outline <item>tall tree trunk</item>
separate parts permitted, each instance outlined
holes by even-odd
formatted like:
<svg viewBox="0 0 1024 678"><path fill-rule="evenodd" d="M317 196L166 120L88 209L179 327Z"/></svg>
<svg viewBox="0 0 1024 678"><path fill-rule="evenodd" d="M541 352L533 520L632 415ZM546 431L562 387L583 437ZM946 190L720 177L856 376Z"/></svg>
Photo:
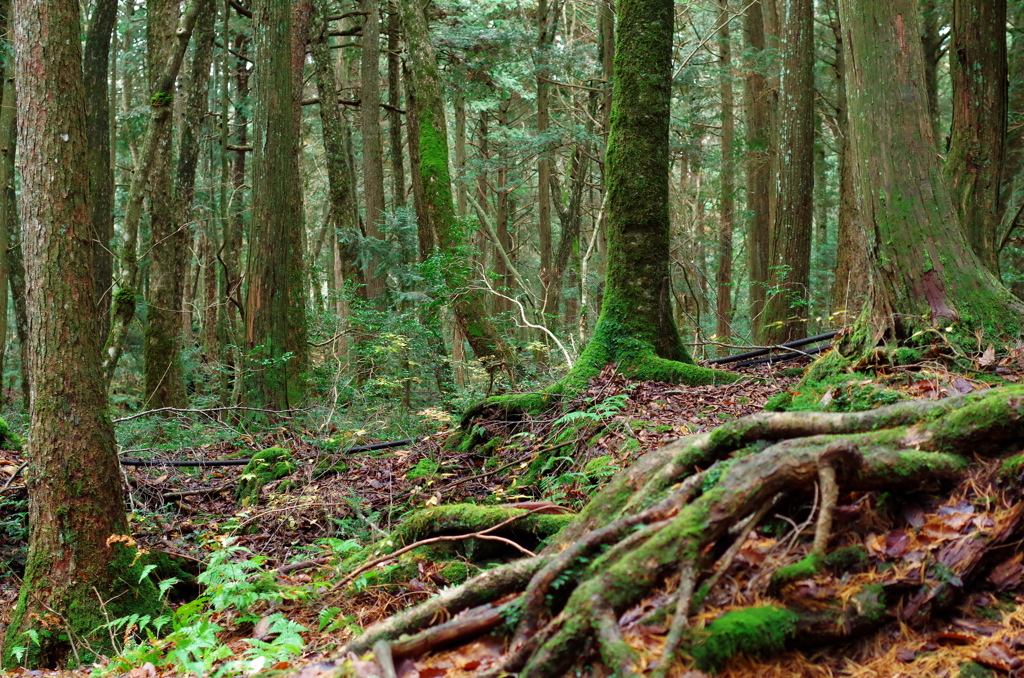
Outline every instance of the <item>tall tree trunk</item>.
<svg viewBox="0 0 1024 678"><path fill-rule="evenodd" d="M153 408L184 406L186 397L180 353L182 328L181 303L187 271L186 255L189 239L188 229L182 229L176 214L178 206L174 200L172 168L173 118L171 114L168 124L162 127L155 154L151 161L152 167L149 187L151 254L149 277L149 290L143 346L144 368L144 392L147 405ZM163 68L173 47L174 32L178 22L179 3L175 0L154 0L147 5L147 59L151 99L162 93L160 80ZM174 90L168 93L172 97L169 106L173 103Z"/></svg>
<svg viewBox="0 0 1024 678"><path fill-rule="evenodd" d="M837 0L829 0L836 11L832 24L832 29L836 39L835 70L837 101L836 119L839 132L839 202L836 264L832 293L832 308L842 326L851 324L857 317L866 296L869 278L869 265L868 236L864 229L861 212L858 206L856 191L856 154L850 132L849 108L847 92L848 87L845 54L846 50L845 39L838 13Z"/></svg>
<svg viewBox="0 0 1024 678"><path fill-rule="evenodd" d="M309 46L314 68L314 76L318 93L321 124L326 157L330 219L336 234L335 239L338 243L339 271L343 280L355 283L362 282L362 275L355 263L357 255L353 245L353 237L358 231L357 206L354 186L349 179L351 172L345 140L344 123L337 100L338 86L331 59L322 3L318 2L315 8Z"/></svg>
<svg viewBox="0 0 1024 678"><path fill-rule="evenodd" d="M28 322L25 299L25 276L22 249L21 226L18 213L15 186L15 165L17 130L17 107L13 59L4 64L3 77L2 104L0 111L0 227L3 231L0 238L6 245L0 253L3 257L2 267L6 279L9 283L14 314L16 334L18 339L21 370L22 408L27 412L30 407L30 393L28 339ZM14 55L11 24L11 2L5 2L4 16L8 18L8 25L3 42L7 55ZM0 286L0 292L6 298L6 286ZM6 322L6 300L4 316Z"/></svg>
<svg viewBox="0 0 1024 678"><path fill-rule="evenodd" d="M422 174L419 170L421 158L419 111L420 106L415 89L415 79L412 71L407 62L404 66L404 79L406 87L407 113L411 178L411 186L413 194L414 209L417 217L417 233L419 257L420 261L426 261L434 252L436 241L435 227L432 223L426 200L426 192Z"/></svg>
<svg viewBox="0 0 1024 678"><path fill-rule="evenodd" d="M399 51L400 47L400 15L397 0L390 0L388 9L387 40L388 99L390 107L388 114L392 172L393 202L395 207L406 207L406 184L402 135L402 118L398 111L401 107L401 68Z"/></svg>
<svg viewBox="0 0 1024 678"><path fill-rule="evenodd" d="M1007 124L1008 85L1007 78L1006 0L953 0L951 69L953 92L953 117L950 147L946 163L954 201L968 240L983 263L998 276L998 228L1001 218L1001 180Z"/></svg>
<svg viewBox="0 0 1024 678"><path fill-rule="evenodd" d="M813 131L814 75L813 0L785 0L785 14L782 24L781 47L782 68L780 102L780 150L777 212L772 237L770 282L771 294L766 303L764 339L768 343L780 343L802 337L806 329L810 280L810 249L813 219Z"/></svg>
<svg viewBox="0 0 1024 678"><path fill-rule="evenodd" d="M732 281L735 178L733 96L731 52L731 40L729 26L730 12L727 0L719 0L719 31L718 35L722 129L721 138L721 151L722 161L720 178L719 223L716 281L717 307L717 324L716 331L719 341L729 342L732 332Z"/></svg>
<svg viewBox="0 0 1024 678"><path fill-rule="evenodd" d="M415 95L415 109L410 108L409 115L417 117L420 158L413 169L422 183L425 211L431 228L436 235L438 248L443 252L453 254L461 244L461 230L457 221L451 187L448 163L448 137L444 102L436 58L430 40L425 8L415 0L403 0L403 16L409 55L411 82ZM446 282L456 293L451 302L456 318L476 357L496 368L512 369L517 363L515 354L499 334L488 316L482 293L472 288L472 272L465 261L445 268Z"/></svg>
<svg viewBox="0 0 1024 678"><path fill-rule="evenodd" d="M746 129L746 207L749 214L746 235L747 260L749 271L749 303L752 329L755 337L759 336L763 321L763 314L769 275L772 161L771 156L770 101L766 78L764 21L761 0L755 0L749 4L743 18L743 27L746 46L744 69L744 102Z"/></svg>
<svg viewBox="0 0 1024 678"><path fill-rule="evenodd" d="M550 297L550 279L552 275L552 263L551 197L549 188L551 158L547 148L546 137L550 123L549 100L549 84L550 74L547 64L548 57L547 52L554 36L553 33L547 0L538 0L537 9L538 34L537 41L537 53L540 64L536 77L537 114L536 128L542 147L538 160L537 198L538 202L538 245L540 257L540 280L542 291L541 315L551 312L552 301Z"/></svg>
<svg viewBox="0 0 1024 678"><path fill-rule="evenodd" d="M177 221L176 232L184 238L186 247L182 250L182 269L187 270L187 246L189 234L196 230L200 230L200 266L207 270L212 259L212 246L206 234L206 226L199 229L193 228L194 214L193 205L202 126L208 110L210 75L213 58L214 37L217 14L213 0L204 0L195 30L194 49L181 129L179 154L175 180L175 203L174 216ZM191 331L191 308L192 302L187 289L183 289L184 295L181 314L183 333L186 337ZM207 314L211 311L204 305L204 338ZM209 354L209 344L207 339L204 343ZM215 305L212 312L216 315ZM210 325L215 328L215 321Z"/></svg>
<svg viewBox="0 0 1024 678"><path fill-rule="evenodd" d="M360 94L363 181L365 209L365 232L368 238L381 238L380 226L385 208L380 106L381 102L379 60L380 53L379 0L362 0L362 11L366 14L362 32L362 46ZM371 300L381 297L385 291L385 279L382 272L378 270L380 264L375 257L369 257L366 274L367 295Z"/></svg>
<svg viewBox="0 0 1024 678"><path fill-rule="evenodd" d="M298 169L298 142L293 109L294 88L292 70L292 18L289 0L259 0L253 7L256 88L255 97L253 192L249 244L245 339L250 358L246 399L251 405L284 411L300 405L305 395L303 376L307 351L304 326L305 280L300 263L302 222L301 191Z"/></svg>
<svg viewBox="0 0 1024 678"><path fill-rule="evenodd" d="M924 327L947 327L957 322L958 332L972 342L975 329L989 338L1014 335L1021 329L1024 305L1009 293L973 252L961 228L941 166L934 151L926 92L921 86L925 76L921 41L909 38L918 34L915 0L840 0L841 22L846 36L851 134L857 165L858 194L872 239L874 274L869 296L869 305L843 347L847 354L870 352L884 336L897 341Z"/></svg>
<svg viewBox="0 0 1024 678"><path fill-rule="evenodd" d="M15 72L18 101L21 192L33 391L26 474L29 497L29 555L18 604L8 627L3 660L4 668L57 666L82 660L72 655L76 646L89 646L100 653L113 651L103 625L110 619L134 613L156 616L162 612L156 588L142 573L143 565L131 540L124 505L112 424L107 415L106 391L100 368L100 344L96 326L93 230L88 200L89 168L86 109L78 3L70 0L19 0L14 8ZM16 659L15 646L25 646L25 655ZM34 642L24 642L26 632L33 634Z"/></svg>
<svg viewBox="0 0 1024 678"><path fill-rule="evenodd" d="M118 0L98 0L94 6L87 31L84 52L84 77L87 106L87 131L89 146L90 180L90 203L95 235L96 288L99 311L97 330L101 343L105 342L110 329L110 314L113 279L113 263L111 249L114 232L113 205L114 184L111 159L110 106L108 78L111 39L117 20Z"/></svg>

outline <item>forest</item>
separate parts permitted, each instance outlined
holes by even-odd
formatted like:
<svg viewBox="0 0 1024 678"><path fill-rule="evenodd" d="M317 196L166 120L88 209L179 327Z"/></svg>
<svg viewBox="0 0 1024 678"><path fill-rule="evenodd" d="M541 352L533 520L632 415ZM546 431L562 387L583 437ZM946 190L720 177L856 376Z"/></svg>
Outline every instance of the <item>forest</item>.
<svg viewBox="0 0 1024 678"><path fill-rule="evenodd" d="M0 672L3 676L364 678L926 676L975 678L1024 675L1024 150L1024 1L1002 0L0 0Z"/></svg>

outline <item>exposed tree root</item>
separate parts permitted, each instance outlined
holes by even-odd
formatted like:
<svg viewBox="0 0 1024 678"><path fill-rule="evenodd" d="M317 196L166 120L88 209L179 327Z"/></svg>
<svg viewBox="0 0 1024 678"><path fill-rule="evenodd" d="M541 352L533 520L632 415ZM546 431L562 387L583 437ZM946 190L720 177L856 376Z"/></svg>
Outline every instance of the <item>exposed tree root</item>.
<svg viewBox="0 0 1024 678"><path fill-rule="evenodd" d="M818 484L818 515L813 541L797 571L810 577L825 561L841 491L933 489L960 479L978 454L997 454L1024 433L1024 388L1015 386L936 402L914 401L854 414L766 413L731 422L709 433L686 438L648 454L613 479L539 555L495 568L373 627L346 647L361 654L383 639L407 654L409 646L423 652L435 647L429 638L463 639L472 634L472 619L481 616L480 632L501 629L496 613L513 636L505 663L487 675L514 672L525 678L563 677L589 653L620 675L642 675L648 669L623 637L622 615L680 576L677 596L667 598L665 617L674 621L659 669L661 676L675 657L676 644L704 668L713 669L739 648L756 652L742 634L763 636L765 652L775 651L788 642L829 642L870 631L902 612L901 620L917 624L953 599L993 547L1009 542L1024 522L1024 503L1006 511L989 531L952 543L933 557L949 576L929 577L924 566L882 585L864 585L856 594L806 607L786 597L784 575L770 589L782 595L781 603L728 614L700 632L688 622L715 589L740 546L771 505L808 497ZM461 611L490 604L467 617L449 628L423 631ZM414 637L394 645L403 633ZM771 593L766 582L759 595Z"/></svg>

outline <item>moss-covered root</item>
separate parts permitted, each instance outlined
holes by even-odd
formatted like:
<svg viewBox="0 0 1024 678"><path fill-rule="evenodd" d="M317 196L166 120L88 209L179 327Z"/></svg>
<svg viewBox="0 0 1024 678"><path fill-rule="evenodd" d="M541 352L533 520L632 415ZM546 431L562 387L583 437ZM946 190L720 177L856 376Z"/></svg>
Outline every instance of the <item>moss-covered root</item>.
<svg viewBox="0 0 1024 678"><path fill-rule="evenodd" d="M489 531L487 536L510 540L527 549L535 549L566 526L575 516L570 514L550 515L534 513L521 509L465 504L453 504L424 509L416 512L404 520L393 536L402 546L433 537L471 534ZM500 548L509 549L501 542L481 538L439 544L432 547L447 552L436 554L440 556L451 556L447 551L455 549L462 555L468 555L476 560L497 555Z"/></svg>
<svg viewBox="0 0 1024 678"><path fill-rule="evenodd" d="M236 491L236 497L242 505L247 505L255 501L260 491L265 485L288 476L296 470L294 458L290 451L280 447L272 447L261 451L252 457L249 463L245 466Z"/></svg>

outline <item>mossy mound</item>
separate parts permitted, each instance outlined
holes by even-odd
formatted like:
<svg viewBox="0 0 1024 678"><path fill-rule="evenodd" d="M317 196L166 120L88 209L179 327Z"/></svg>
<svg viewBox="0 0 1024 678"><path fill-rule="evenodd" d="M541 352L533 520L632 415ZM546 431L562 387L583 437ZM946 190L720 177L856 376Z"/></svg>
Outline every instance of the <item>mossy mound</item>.
<svg viewBox="0 0 1024 678"><path fill-rule="evenodd" d="M765 411L804 411L851 412L865 411L896 403L904 399L903 395L897 391L873 382L871 376L863 373L843 373L831 375L817 381L806 378L797 386L796 390L783 392L772 397L765 406Z"/></svg>
<svg viewBox="0 0 1024 678"><path fill-rule="evenodd" d="M692 653L698 668L704 671L715 672L721 669L728 660L740 653L753 657L765 657L784 649L786 642L795 635L798 615L782 607L765 606L729 611L708 625L692 648Z"/></svg>
<svg viewBox="0 0 1024 678"><path fill-rule="evenodd" d="M261 489L267 484L281 479L297 470L293 455L289 450L279 447L272 447L264 450L254 455L244 469L236 491L236 499L243 505L247 505L255 501Z"/></svg>
<svg viewBox="0 0 1024 678"><path fill-rule="evenodd" d="M552 515L530 514L524 509L508 508L467 504L455 504L444 506L432 507L415 512L405 519L393 535L396 544L406 545L431 537L470 534L491 528L516 516L523 516L498 530L489 534L511 540L527 549L534 550L543 542L556 534L576 516L570 514ZM508 545L491 540L466 539L432 545L430 549L439 559L449 559L456 555L479 561L500 556L510 549Z"/></svg>

